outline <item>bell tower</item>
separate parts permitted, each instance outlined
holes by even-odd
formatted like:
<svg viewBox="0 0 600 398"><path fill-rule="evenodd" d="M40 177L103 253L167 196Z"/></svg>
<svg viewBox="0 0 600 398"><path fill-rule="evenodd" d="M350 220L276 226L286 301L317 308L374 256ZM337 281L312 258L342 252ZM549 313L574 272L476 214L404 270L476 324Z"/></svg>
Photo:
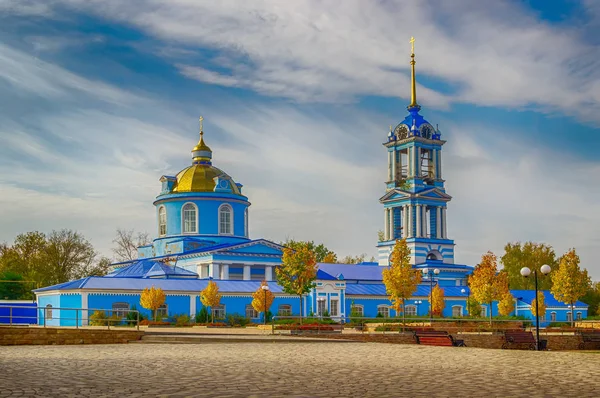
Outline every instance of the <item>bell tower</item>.
<svg viewBox="0 0 600 398"><path fill-rule="evenodd" d="M386 182L386 193L380 200L384 207L384 227L383 240L378 242L379 266L389 266L389 257L396 240L406 238L411 251L411 260L414 265L432 261L454 264L454 242L447 238L446 211L447 205L451 198L445 191L441 160L443 142L439 129L434 127L420 115L421 106L417 102L415 65L414 38L411 38L411 102L407 108L409 114L395 127L391 126L387 139L383 144L388 154L388 174Z"/></svg>

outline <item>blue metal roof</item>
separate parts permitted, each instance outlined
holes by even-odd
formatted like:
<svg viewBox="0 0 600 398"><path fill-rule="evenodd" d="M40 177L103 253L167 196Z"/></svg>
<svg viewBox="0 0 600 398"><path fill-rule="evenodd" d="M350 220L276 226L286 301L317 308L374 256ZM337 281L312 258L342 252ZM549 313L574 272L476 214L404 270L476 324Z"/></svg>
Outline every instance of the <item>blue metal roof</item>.
<svg viewBox="0 0 600 398"><path fill-rule="evenodd" d="M320 280L335 280L338 279L325 272L319 269L317 272L317 279Z"/></svg>
<svg viewBox="0 0 600 398"><path fill-rule="evenodd" d="M56 285L34 290L36 293L48 291L59 290L93 289L98 290L142 290L145 288L155 286L167 292L174 291L195 292L197 293L206 288L210 279L159 279L137 278L117 278L95 277L86 278L62 284ZM256 291L261 285L261 281L236 281L214 280L219 287L219 291L223 293L251 293ZM269 283L269 287L273 293L282 293L282 288L274 281Z"/></svg>
<svg viewBox="0 0 600 398"><path fill-rule="evenodd" d="M511 290L511 294L516 298L525 303L530 305L535 298L535 290ZM552 295L550 291L544 291L539 291L544 294L544 300L546 307L567 307L567 304L563 303L559 301ZM575 306L580 307L588 307L588 304L584 303L580 301L575 302Z"/></svg>
<svg viewBox="0 0 600 398"><path fill-rule="evenodd" d="M387 296L386 290L384 284L346 284L346 295L380 295ZM445 297L468 297L468 288L461 286L451 286L449 287L442 287ZM419 284L413 296L426 297L430 294L430 284ZM465 288L465 293L460 292Z"/></svg>
<svg viewBox="0 0 600 398"><path fill-rule="evenodd" d="M143 259L138 261L137 261L131 265L118 269L107 275L106 278L133 278L164 277L199 277L196 273L184 269L180 267L169 265L163 262L150 259Z"/></svg>
<svg viewBox="0 0 600 398"><path fill-rule="evenodd" d="M348 280L382 281L382 270L389 267L383 267L366 265L350 264L320 263L318 263L319 270L323 271L331 276L335 279L337 279L339 275L343 275L343 279Z"/></svg>

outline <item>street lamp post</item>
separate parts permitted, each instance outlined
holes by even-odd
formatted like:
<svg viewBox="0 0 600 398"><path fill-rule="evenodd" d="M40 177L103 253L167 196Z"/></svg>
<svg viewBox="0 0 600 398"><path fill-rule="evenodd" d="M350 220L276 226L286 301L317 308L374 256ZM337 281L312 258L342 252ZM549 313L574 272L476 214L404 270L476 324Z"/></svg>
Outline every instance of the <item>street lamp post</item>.
<svg viewBox="0 0 600 398"><path fill-rule="evenodd" d="M533 270L534 277L535 291L536 315L536 350L540 351L539 327L539 318L538 287L537 270ZM523 267L520 271L521 275L526 278L529 277L532 271L527 267ZM543 275L548 275L551 271L551 267L547 265L543 265L540 269Z"/></svg>
<svg viewBox="0 0 600 398"><path fill-rule="evenodd" d="M264 293L264 305L263 310L264 318L264 323L266 326L267 320L267 292L269 291L269 287L270 286L266 285L261 286L261 287Z"/></svg>
<svg viewBox="0 0 600 398"><path fill-rule="evenodd" d="M461 292L463 294L467 293L468 294L466 303L467 315L470 316L469 307L468 308L470 297L470 290L467 291L464 287L463 289L462 287Z"/></svg>
<svg viewBox="0 0 600 398"><path fill-rule="evenodd" d="M415 300L415 303L417 310L415 315L418 316L418 309L420 304L422 304L422 300Z"/></svg>
<svg viewBox="0 0 600 398"><path fill-rule="evenodd" d="M433 276L439 274L440 270L436 268L432 270L428 269L429 268L425 268L422 270L423 274L428 276L430 280L430 299L429 301L430 323L433 323L432 299L433 281Z"/></svg>

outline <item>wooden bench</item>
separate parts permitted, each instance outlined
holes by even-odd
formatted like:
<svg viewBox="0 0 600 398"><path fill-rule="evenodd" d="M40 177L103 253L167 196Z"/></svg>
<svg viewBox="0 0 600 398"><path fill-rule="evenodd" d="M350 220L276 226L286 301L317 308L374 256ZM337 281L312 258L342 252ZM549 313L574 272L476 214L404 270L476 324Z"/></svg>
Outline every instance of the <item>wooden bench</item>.
<svg viewBox="0 0 600 398"><path fill-rule="evenodd" d="M596 344L600 343L600 331L581 331L580 334L582 338L582 342L579 345L579 349L585 349L585 344L587 343Z"/></svg>
<svg viewBox="0 0 600 398"><path fill-rule="evenodd" d="M504 331L504 337L505 341L502 346L502 349L506 349L513 345L525 345L531 350L536 350L536 341L534 337L532 332L510 330ZM545 347L545 340L544 343L540 344L541 347Z"/></svg>
<svg viewBox="0 0 600 398"><path fill-rule="evenodd" d="M455 340L448 332L444 331L422 330L415 331L413 336L418 344L423 345L448 346L459 346L463 347L466 346L463 340Z"/></svg>

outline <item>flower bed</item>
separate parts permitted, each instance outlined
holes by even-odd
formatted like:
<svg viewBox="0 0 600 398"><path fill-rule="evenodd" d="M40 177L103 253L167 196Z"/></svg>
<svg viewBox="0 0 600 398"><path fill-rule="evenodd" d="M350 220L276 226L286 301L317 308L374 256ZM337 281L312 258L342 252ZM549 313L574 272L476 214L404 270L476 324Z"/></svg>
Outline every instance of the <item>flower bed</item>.
<svg viewBox="0 0 600 398"><path fill-rule="evenodd" d="M278 325L274 328L277 330L283 330L306 331L335 331L334 326L314 323L312 324L292 324Z"/></svg>

